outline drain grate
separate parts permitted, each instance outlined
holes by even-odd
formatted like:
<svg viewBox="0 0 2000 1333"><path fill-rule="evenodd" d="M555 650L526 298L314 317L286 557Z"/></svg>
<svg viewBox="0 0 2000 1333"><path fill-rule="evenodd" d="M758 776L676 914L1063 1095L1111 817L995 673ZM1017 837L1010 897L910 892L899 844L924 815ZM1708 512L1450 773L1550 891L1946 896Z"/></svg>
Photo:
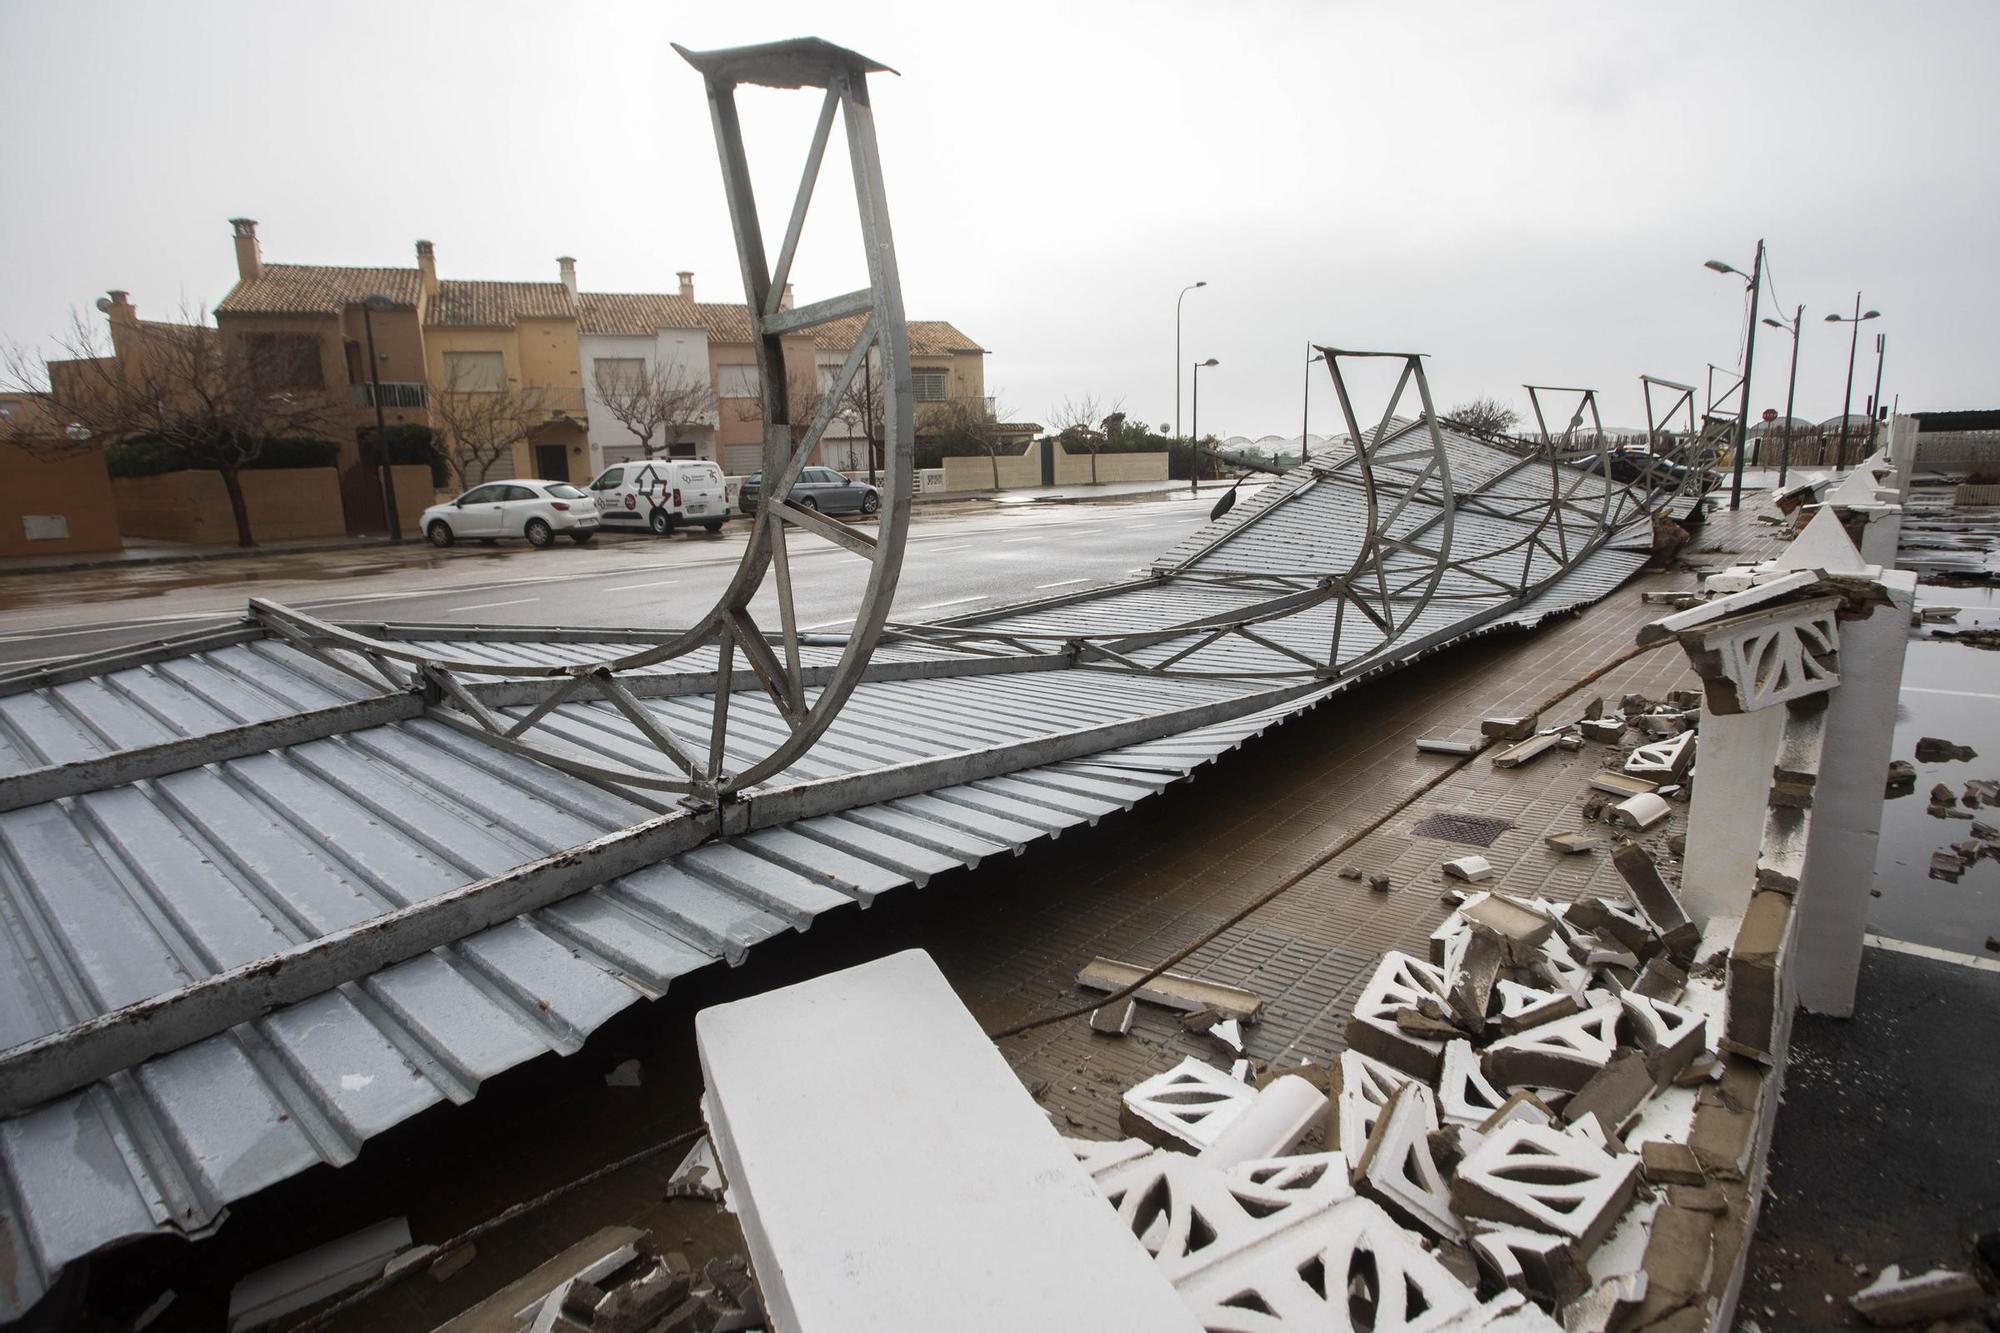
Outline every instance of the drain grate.
<svg viewBox="0 0 2000 1333"><path fill-rule="evenodd" d="M1511 820L1490 816L1439 812L1428 816L1411 830L1412 836L1425 837L1472 846L1487 847L1512 826Z"/></svg>

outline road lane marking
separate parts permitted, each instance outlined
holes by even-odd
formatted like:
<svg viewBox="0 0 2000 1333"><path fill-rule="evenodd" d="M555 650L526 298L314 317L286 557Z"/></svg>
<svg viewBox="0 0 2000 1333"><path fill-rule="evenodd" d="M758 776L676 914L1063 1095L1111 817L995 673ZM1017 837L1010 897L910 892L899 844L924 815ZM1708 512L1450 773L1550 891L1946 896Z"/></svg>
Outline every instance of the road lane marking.
<svg viewBox="0 0 2000 1333"><path fill-rule="evenodd" d="M970 543L961 543L956 545L946 546L926 546L927 554L944 554L969 549Z"/></svg>
<svg viewBox="0 0 2000 1333"><path fill-rule="evenodd" d="M2000 694L1984 692L1908 686L1903 686L1903 692L1987 699L2000 698Z"/></svg>
<svg viewBox="0 0 2000 1333"><path fill-rule="evenodd" d="M918 612L963 604L976 601L985 600L985 595L978 595L953 599L911 608L910 612Z"/></svg>
<svg viewBox="0 0 2000 1333"><path fill-rule="evenodd" d="M680 580L670 579L609 587L603 590L607 592L619 592L676 585Z"/></svg>
<svg viewBox="0 0 2000 1333"><path fill-rule="evenodd" d="M465 605L447 608L447 614L480 609L489 609L508 606L527 604L539 601L539 597L495 602Z"/></svg>
<svg viewBox="0 0 2000 1333"><path fill-rule="evenodd" d="M1090 578L1075 578L1035 586L1036 591L1090 582Z"/></svg>

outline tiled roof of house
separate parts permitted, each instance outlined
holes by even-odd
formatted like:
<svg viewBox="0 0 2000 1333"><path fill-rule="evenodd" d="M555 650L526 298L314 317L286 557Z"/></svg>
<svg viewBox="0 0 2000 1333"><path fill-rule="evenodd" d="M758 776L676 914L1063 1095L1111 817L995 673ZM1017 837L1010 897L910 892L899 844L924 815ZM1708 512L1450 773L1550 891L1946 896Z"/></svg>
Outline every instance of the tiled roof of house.
<svg viewBox="0 0 2000 1333"><path fill-rule="evenodd" d="M420 277L416 268L359 268L315 265L266 264L260 277L238 282L216 307L218 314L334 314L378 292L404 306L415 306L420 292Z"/></svg>
<svg viewBox="0 0 2000 1333"><path fill-rule="evenodd" d="M578 315L577 306L562 282L468 281L447 280L438 282L437 290L426 311L427 325L486 327L508 327L525 318L569 318Z"/></svg>
<svg viewBox="0 0 2000 1333"><path fill-rule="evenodd" d="M691 302L664 294L610 294L585 292L580 295L580 332L612 334L648 334L663 328L702 327L713 343L749 343L753 336L748 307L742 303ZM911 354L933 356L985 350L948 322L912 320L907 323ZM814 328L808 332L818 349L831 351L850 350L865 323L865 316L854 316Z"/></svg>
<svg viewBox="0 0 2000 1333"><path fill-rule="evenodd" d="M655 293L584 293L579 294L579 332L587 334L614 334L647 335L665 328L704 328L693 302L679 296Z"/></svg>
<svg viewBox="0 0 2000 1333"><path fill-rule="evenodd" d="M963 352L985 352L983 348L946 321L910 320L907 324L910 353L917 356L935 356ZM852 348L864 325L866 316L853 316L811 329L810 333L818 350L846 351Z"/></svg>

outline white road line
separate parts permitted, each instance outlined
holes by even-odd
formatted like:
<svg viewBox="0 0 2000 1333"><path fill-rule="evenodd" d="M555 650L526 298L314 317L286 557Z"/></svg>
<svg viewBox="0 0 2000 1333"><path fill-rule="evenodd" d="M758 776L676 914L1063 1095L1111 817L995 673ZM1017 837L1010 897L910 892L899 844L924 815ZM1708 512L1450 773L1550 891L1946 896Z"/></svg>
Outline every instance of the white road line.
<svg viewBox="0 0 2000 1333"><path fill-rule="evenodd" d="M970 543L962 543L949 546L934 546L926 545L925 550L927 554L943 554L968 549Z"/></svg>
<svg viewBox="0 0 2000 1333"><path fill-rule="evenodd" d="M1942 949L1870 933L1864 936L1865 943L1871 947L1912 955L1980 970L2000 971L2000 959L1991 959L1956 951Z"/></svg>
<svg viewBox="0 0 2000 1333"><path fill-rule="evenodd" d="M967 603L986 599L984 595L980 595L948 600L909 609L913 612L919 612Z"/></svg>
<svg viewBox="0 0 2000 1333"><path fill-rule="evenodd" d="M447 608L447 614L480 609L489 609L514 605L528 604L541 600L539 597L495 602L465 605Z"/></svg>
<svg viewBox="0 0 2000 1333"><path fill-rule="evenodd" d="M1092 581L1088 578L1075 578L1035 586L1036 591L1067 586Z"/></svg>
<svg viewBox="0 0 2000 1333"><path fill-rule="evenodd" d="M1045 541L1048 539L1039 535L1026 536L1002 539L998 544L1017 544L1030 541Z"/></svg>
<svg viewBox="0 0 2000 1333"><path fill-rule="evenodd" d="M681 581L670 579L641 583L613 586L602 590L609 592L618 592L675 585Z"/></svg>
<svg viewBox="0 0 2000 1333"><path fill-rule="evenodd" d="M2000 698L2000 694L1995 693L1908 686L1903 686L1902 691L1906 693L1914 693L1985 699L1993 699Z"/></svg>

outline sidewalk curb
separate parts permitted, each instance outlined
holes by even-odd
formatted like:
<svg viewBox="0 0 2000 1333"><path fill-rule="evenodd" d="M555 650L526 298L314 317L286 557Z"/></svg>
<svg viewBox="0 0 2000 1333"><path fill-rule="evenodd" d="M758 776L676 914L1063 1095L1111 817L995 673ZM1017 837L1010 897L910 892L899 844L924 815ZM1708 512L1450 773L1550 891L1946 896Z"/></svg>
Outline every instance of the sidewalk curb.
<svg viewBox="0 0 2000 1333"><path fill-rule="evenodd" d="M23 567L0 567L0 578L110 568L134 567L346 550L368 550L423 544L420 538L408 537L397 540L381 537L296 545L258 546L194 552L79 560L64 563Z"/></svg>

